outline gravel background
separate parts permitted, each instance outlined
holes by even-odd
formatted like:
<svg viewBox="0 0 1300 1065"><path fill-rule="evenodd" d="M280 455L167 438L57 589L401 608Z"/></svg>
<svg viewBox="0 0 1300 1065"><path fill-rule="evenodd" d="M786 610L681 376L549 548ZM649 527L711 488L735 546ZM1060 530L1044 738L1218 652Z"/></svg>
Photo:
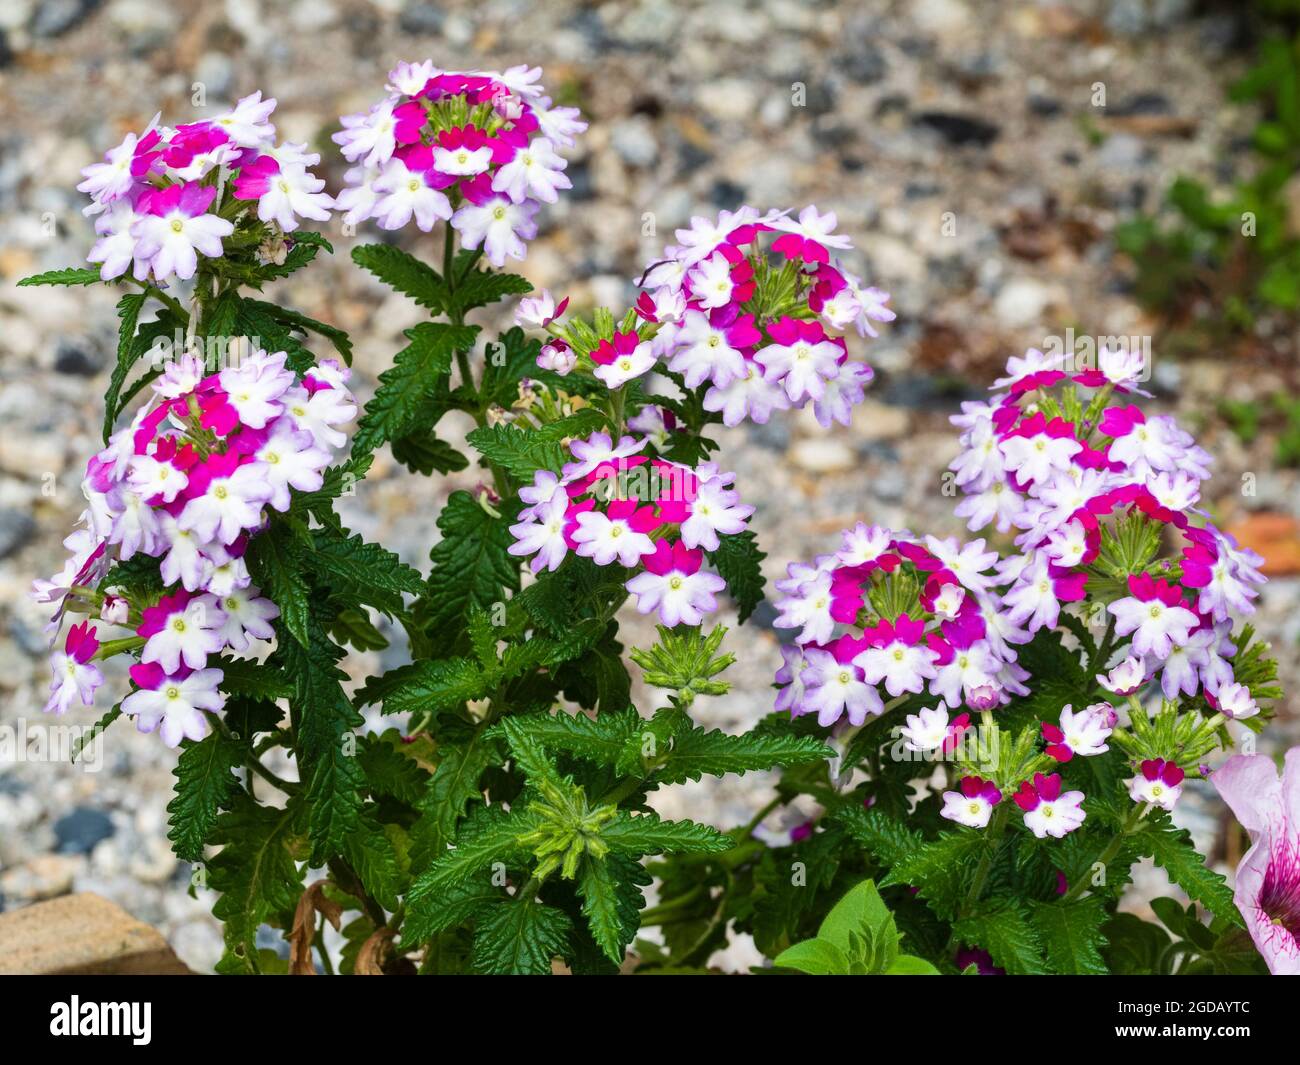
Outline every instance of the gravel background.
<svg viewBox="0 0 1300 1065"><path fill-rule="evenodd" d="M79 263L92 240L75 186L79 169L161 109L167 122L189 121L259 87L277 98L280 136L326 145L337 116L369 105L395 60L427 58L449 67L543 64L546 86L592 121L569 169L576 188L548 213L521 272L580 304L624 304L638 270L692 214L748 203L835 209L867 278L892 291L900 319L865 351L880 377L849 431L823 432L808 416L721 432L723 461L736 469L773 576L827 546L858 517L943 535L960 532L939 477L957 447L945 419L960 398L982 391L1006 357L1072 326L1079 335L1151 335L1109 238L1116 223L1139 206L1154 206L1178 172L1224 187L1235 180L1250 116L1224 103L1223 87L1248 62L1231 4L1204 14L1177 0L1096 0L1057 5L943 0L843 3L750 2L462 3L345 0L176 2L144 0L6 0L0 12L0 655L0 727L40 721L47 683L41 610L25 598L30 582L62 564L61 538L80 509L79 474L92 451L116 327L111 290L14 289L13 281L32 272ZM0 764L0 909L74 890L96 890L162 929L191 966L208 970L221 950L207 897L185 895L190 870L172 859L164 833L174 754L119 723L108 735L99 773L51 763ZM1247 450L1213 416L1217 399L1261 396L1292 385L1281 359L1173 361L1154 349L1159 406L1177 411L1220 459L1209 502L1225 521L1300 513L1296 471L1274 469L1267 437ZM329 227L338 251L271 295L349 330L356 343L356 386L364 399L420 311L352 266L347 248L376 237L368 226L350 238ZM345 513L350 525L424 567L446 493L475 483L472 472L424 481L409 476L384 453ZM701 703L700 718L738 731L768 711L778 645L766 612L727 645L741 654L730 695ZM769 781L733 777L674 789L658 801L663 812L731 826L770 796ZM1284 572L1267 587L1259 616L1293 693L1299 692L1300 581ZM1178 809L1206 847L1222 833L1222 804L1201 795ZM1295 695L1262 743L1268 750L1297 741ZM403 660L397 646L348 662L359 677ZM1162 873L1140 879L1133 904L1163 889ZM326 177L338 188L342 160L326 147ZM734 966L751 960L742 943L721 962ZM1255 474L1256 495L1241 495L1241 474ZM206 89L206 109L190 104L196 82ZM625 622L630 637L649 630L632 614ZM1108 107L1093 106L1096 83L1104 84Z"/></svg>

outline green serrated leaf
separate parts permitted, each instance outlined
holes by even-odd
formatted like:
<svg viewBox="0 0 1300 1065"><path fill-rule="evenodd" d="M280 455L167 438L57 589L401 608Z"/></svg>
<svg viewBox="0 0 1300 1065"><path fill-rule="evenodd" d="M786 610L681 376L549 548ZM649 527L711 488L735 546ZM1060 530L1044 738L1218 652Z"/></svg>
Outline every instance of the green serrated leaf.
<svg viewBox="0 0 1300 1065"><path fill-rule="evenodd" d="M220 732L213 732L200 741L188 744L182 752L172 773L176 778L175 793L168 805L170 831L168 837L178 858L188 861L200 861L203 857L203 850L216 825L219 812L240 789L240 783L233 770L243 762L242 749Z"/></svg>
<svg viewBox="0 0 1300 1065"><path fill-rule="evenodd" d="M1049 964L1056 973L1082 975L1107 975L1108 970L1102 955L1106 942L1102 927L1108 917L1100 899L1091 897L1067 902L1030 902L1031 921L1039 937Z"/></svg>
<svg viewBox="0 0 1300 1065"><path fill-rule="evenodd" d="M480 730L462 745L440 745L438 765L418 804L420 818L415 827L417 864L423 864L423 858L436 859L456 834L456 826L472 802L481 799L482 791L479 781L484 771L499 759L501 752L499 742Z"/></svg>
<svg viewBox="0 0 1300 1065"><path fill-rule="evenodd" d="M739 533L720 537L718 549L707 554L721 577L726 581L729 593L737 605L739 622L743 624L764 598L765 579L761 571L761 562L767 556L758 548L755 535L751 530Z"/></svg>
<svg viewBox="0 0 1300 1065"><path fill-rule="evenodd" d="M628 739L638 734L643 721L635 710L628 709L622 712L603 713L593 718L582 714L571 714L561 710L553 714L533 714L512 720L514 725L548 750L570 754L601 765L614 766L618 761Z"/></svg>
<svg viewBox="0 0 1300 1065"><path fill-rule="evenodd" d="M471 349L478 332L477 327L430 323L421 323L406 331L409 344L394 356L393 366L380 375L378 389L365 408L353 438L352 455L357 456L374 451L385 442L401 438L418 428L418 416L422 403L444 384L457 351Z"/></svg>
<svg viewBox="0 0 1300 1065"><path fill-rule="evenodd" d="M273 522L271 528L251 540L246 558L251 575L263 594L273 600L280 609L280 624L302 646L308 643L309 608L309 585L303 570L303 548L285 524Z"/></svg>
<svg viewBox="0 0 1300 1065"><path fill-rule="evenodd" d="M652 813L634 814L620 810L613 821L603 826L600 831L600 838L613 852L636 856L669 853L719 853L729 849L735 844L732 839L709 826L690 821L665 821Z"/></svg>
<svg viewBox="0 0 1300 1065"><path fill-rule="evenodd" d="M409 753L414 747L403 742L400 733L393 728L378 736L372 735L364 737L357 756L364 772L367 784L372 793L390 797L409 806L415 806L424 796L430 777L428 771Z"/></svg>
<svg viewBox="0 0 1300 1065"><path fill-rule="evenodd" d="M621 965L628 945L635 936L644 899L640 886L650 880L638 863L627 857L611 854L601 861L587 856L580 869L577 890L591 935L607 959L616 965Z"/></svg>
<svg viewBox="0 0 1300 1065"><path fill-rule="evenodd" d="M955 922L953 926L953 935L958 941L982 947L991 954L995 963L1012 975L1041 975L1048 972L1043 960L1039 935L1025 912L1012 900L989 900L976 909L971 915Z"/></svg>
<svg viewBox="0 0 1300 1065"><path fill-rule="evenodd" d="M48 271L24 278L17 282L17 287L48 286L58 285L65 286L85 286L102 282L99 268L71 267Z"/></svg>
<svg viewBox="0 0 1300 1065"><path fill-rule="evenodd" d="M227 954L218 968L224 972L257 972L261 969L256 941L257 929L266 921L290 918L304 886L297 862L302 850L305 817L302 805L293 799L283 808L258 805L249 795L238 794L230 810L219 816L213 842L225 844L208 864L208 885L221 895L213 907L213 915L223 922Z"/></svg>
<svg viewBox="0 0 1300 1065"><path fill-rule="evenodd" d="M946 919L954 916L963 897L968 875L988 848L988 840L976 831L942 832L937 839L919 845L893 863L887 876L881 881L880 886L906 885L918 888L921 895L935 912Z"/></svg>
<svg viewBox="0 0 1300 1065"><path fill-rule="evenodd" d="M344 838L358 827L364 777L358 761L345 744L345 738L364 722L341 685L346 676L336 665L344 652L328 636L317 617L310 616L306 646L286 641L275 653L294 687L288 702L296 732L300 770L307 783L312 859L318 866L340 851Z"/></svg>
<svg viewBox="0 0 1300 1065"><path fill-rule="evenodd" d="M404 610L403 592L416 595L423 591L424 581L418 571L402 562L397 555L356 535L344 538L332 529L318 529L313 532L314 549L309 557L316 581L353 598L355 602L371 606L389 615L399 614Z"/></svg>
<svg viewBox="0 0 1300 1065"><path fill-rule="evenodd" d="M495 517L488 513L468 491L452 492L436 522L443 538L429 554L433 565L422 606L422 619L432 632L459 622L475 607L489 612L495 602L504 601L507 591L518 591L520 585L518 560L507 553L514 540L509 532L510 516Z"/></svg>
<svg viewBox="0 0 1300 1065"><path fill-rule="evenodd" d="M452 709L469 700L483 698L490 693L496 678L484 672L478 662L465 658L443 660L424 660L394 669L380 676L371 678L356 692L359 705L383 704L385 713L402 713L406 712L435 713Z"/></svg>
<svg viewBox="0 0 1300 1065"><path fill-rule="evenodd" d="M1138 835L1138 840L1149 848L1154 861L1194 900L1201 903L1217 916L1238 927L1245 927L1234 901L1233 892L1222 875L1207 867L1205 860L1194 847L1187 830L1153 825Z"/></svg>
<svg viewBox="0 0 1300 1065"><path fill-rule="evenodd" d="M136 346L136 331L140 313L144 306L147 296L143 293L132 293L124 296L118 303L119 333L116 361L105 397L105 415L103 438L107 443L119 410L118 404L120 393L133 366L143 352Z"/></svg>
<svg viewBox="0 0 1300 1065"><path fill-rule="evenodd" d="M744 734L729 735L718 730L708 731L695 728L674 738L671 751L663 764L655 770L655 780L661 784L677 784L692 780L700 780L703 775L721 776L727 773L741 774L751 771L769 770L777 766L791 766L832 758L835 753L817 738L809 737Z"/></svg>
<svg viewBox="0 0 1300 1065"><path fill-rule="evenodd" d="M391 441L391 448L394 458L413 472L428 476L436 472L443 475L468 468L469 460L466 456L446 442L438 438L431 429L417 431Z"/></svg>
<svg viewBox="0 0 1300 1065"><path fill-rule="evenodd" d="M557 440L544 438L537 430L525 430L513 424L502 423L473 429L467 436L467 440L485 459L508 472L519 481L530 482L538 470L557 472L571 459L568 449Z"/></svg>
<svg viewBox="0 0 1300 1065"><path fill-rule="evenodd" d="M459 264L456 271L457 280L454 290L448 301L448 312L462 316L470 310L490 305L509 295L523 295L533 290L532 285L520 275L502 272L472 269L467 274ZM457 259L463 262L467 254L463 251Z"/></svg>
<svg viewBox="0 0 1300 1065"><path fill-rule="evenodd" d="M500 807L480 807L462 825L456 835L454 848L446 851L413 883L406 899L407 915L403 927L403 945L408 948L426 940L439 929L440 912L448 899L494 861L505 861L527 855L527 850L517 840L533 828L536 818L524 811L506 811Z"/></svg>
<svg viewBox="0 0 1300 1065"><path fill-rule="evenodd" d="M370 812L362 813L356 827L343 836L342 853L358 876L367 893L389 912L399 909L399 897L405 885L398 857L392 842L384 833L383 828Z"/></svg>
<svg viewBox="0 0 1300 1065"><path fill-rule="evenodd" d="M293 688L278 671L268 665L245 659L237 659L223 655L210 664L222 671L221 690L230 695L241 696L253 699L271 701L289 696Z"/></svg>
<svg viewBox="0 0 1300 1065"><path fill-rule="evenodd" d="M569 931L573 928L569 917L561 910L535 902L531 899L507 898L485 910L476 923L472 962L476 971L490 975L549 975L552 959L566 955Z"/></svg>
<svg viewBox="0 0 1300 1065"><path fill-rule="evenodd" d="M352 362L352 344L346 332L340 328L319 321L299 312L270 303L245 298L245 302L269 315L286 328L292 328L304 333L315 333L329 341L346 364L350 366Z"/></svg>
<svg viewBox="0 0 1300 1065"><path fill-rule="evenodd" d="M373 244L355 247L351 254L355 263L373 274L386 284L411 298L437 316L445 311L447 296L444 282L438 272L408 253L391 245Z"/></svg>

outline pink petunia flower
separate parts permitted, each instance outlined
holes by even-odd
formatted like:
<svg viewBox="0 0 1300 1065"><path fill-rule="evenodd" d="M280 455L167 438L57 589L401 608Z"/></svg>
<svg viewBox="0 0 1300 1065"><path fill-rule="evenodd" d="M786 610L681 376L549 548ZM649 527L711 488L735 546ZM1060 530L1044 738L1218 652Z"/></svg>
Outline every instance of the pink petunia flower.
<svg viewBox="0 0 1300 1065"><path fill-rule="evenodd" d="M1249 932L1271 973L1278 975L1300 975L1300 746L1287 751L1280 776L1272 759L1263 755L1234 755L1209 777L1251 839L1251 845L1236 868L1234 898Z"/></svg>

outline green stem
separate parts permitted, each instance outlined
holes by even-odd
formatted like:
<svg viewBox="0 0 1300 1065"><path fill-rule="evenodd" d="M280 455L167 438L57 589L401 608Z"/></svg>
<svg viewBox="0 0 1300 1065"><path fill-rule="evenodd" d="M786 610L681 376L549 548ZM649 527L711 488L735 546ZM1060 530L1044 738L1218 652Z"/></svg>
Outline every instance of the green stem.
<svg viewBox="0 0 1300 1065"><path fill-rule="evenodd" d="M597 805L611 805L615 806L636 792L646 782L647 776L638 777L634 776L628 778L621 784L610 790L598 800Z"/></svg>
<svg viewBox="0 0 1300 1065"><path fill-rule="evenodd" d="M1115 389L1115 384L1107 383L1095 396L1084 414L1084 421L1091 423L1082 442L1088 443L1096 430L1098 418Z"/></svg>
<svg viewBox="0 0 1300 1065"><path fill-rule="evenodd" d="M667 923L680 911L687 909L707 891L704 885L697 885L682 895L643 911L641 918L642 927Z"/></svg>
<svg viewBox="0 0 1300 1065"><path fill-rule="evenodd" d="M284 780L265 767L252 751L243 748L241 743L240 747L245 750L243 762L246 767L287 795L291 795L302 789L300 784ZM216 713L209 711L203 712L216 731L220 732L233 743L237 743L224 722Z"/></svg>
<svg viewBox="0 0 1300 1065"><path fill-rule="evenodd" d="M962 907L963 916L968 914L979 900L987 881L998 846L1005 831L1010 813L1011 799L1000 803L994 814L988 833L988 845L976 869L970 891Z"/></svg>
<svg viewBox="0 0 1300 1065"><path fill-rule="evenodd" d="M142 647L146 642L145 637L134 636L101 642L94 658L101 660Z"/></svg>
<svg viewBox="0 0 1300 1065"><path fill-rule="evenodd" d="M1152 808L1150 804L1144 803L1135 805L1118 833L1107 845L1092 864L1105 866L1115 858L1127 837L1131 835ZM1071 885L1061 899L1062 904L1070 902L1079 897L1089 884L1086 878L1080 878L1075 884Z"/></svg>
<svg viewBox="0 0 1300 1065"><path fill-rule="evenodd" d="M158 300L166 306L184 323L188 325L190 317L188 312L175 298L168 295L153 284L132 278L133 283L138 284L146 294Z"/></svg>
<svg viewBox="0 0 1300 1065"><path fill-rule="evenodd" d="M341 890L357 898L362 904L376 929L386 927L386 917L383 909L365 890L359 877L349 863L341 858L329 859L327 864L331 877Z"/></svg>
<svg viewBox="0 0 1300 1065"><path fill-rule="evenodd" d="M475 393L475 401L471 413L477 425L482 427L486 419L485 414L479 407L477 394L468 353L463 349L457 349L456 354L456 360L461 379L462 385L469 390Z"/></svg>
<svg viewBox="0 0 1300 1065"><path fill-rule="evenodd" d="M1090 682L1095 680L1095 676L1105 669L1106 663L1113 650L1116 620L1112 614L1108 619L1107 626L1101 641L1098 645L1096 653L1088 669L1088 678Z"/></svg>
<svg viewBox="0 0 1300 1065"><path fill-rule="evenodd" d="M740 839L748 839L765 818L783 803L783 799L778 795L762 807L751 819L742 830L740 835Z"/></svg>
<svg viewBox="0 0 1300 1065"><path fill-rule="evenodd" d="M624 387L620 387L610 392L610 414L614 430L613 437L616 441L622 434L625 426L626 397Z"/></svg>
<svg viewBox="0 0 1300 1065"><path fill-rule="evenodd" d="M473 251L467 262L465 267L461 272L456 282L458 288L467 279L478 263L483 253L483 248L481 247Z"/></svg>
<svg viewBox="0 0 1300 1065"><path fill-rule="evenodd" d="M452 228L450 222L444 222L444 231L443 266L442 272L443 278L449 294L454 293L456 285L456 279L453 274L453 268L455 249L455 232Z"/></svg>

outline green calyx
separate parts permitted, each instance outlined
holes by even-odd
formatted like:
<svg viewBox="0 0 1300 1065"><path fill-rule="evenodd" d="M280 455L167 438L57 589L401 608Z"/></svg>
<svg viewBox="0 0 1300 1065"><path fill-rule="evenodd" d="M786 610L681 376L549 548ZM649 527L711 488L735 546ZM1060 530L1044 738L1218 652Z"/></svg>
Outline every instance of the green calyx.
<svg viewBox="0 0 1300 1065"><path fill-rule="evenodd" d="M565 787L550 781L543 781L539 786L542 798L529 804L528 810L539 818L538 827L518 838L520 844L531 848L538 862L533 876L542 881L558 868L563 879L572 879L576 877L581 859L587 854L598 860L608 855L609 847L600 837L601 828L615 818L617 811L614 805L589 806L584 790L576 787Z"/></svg>

